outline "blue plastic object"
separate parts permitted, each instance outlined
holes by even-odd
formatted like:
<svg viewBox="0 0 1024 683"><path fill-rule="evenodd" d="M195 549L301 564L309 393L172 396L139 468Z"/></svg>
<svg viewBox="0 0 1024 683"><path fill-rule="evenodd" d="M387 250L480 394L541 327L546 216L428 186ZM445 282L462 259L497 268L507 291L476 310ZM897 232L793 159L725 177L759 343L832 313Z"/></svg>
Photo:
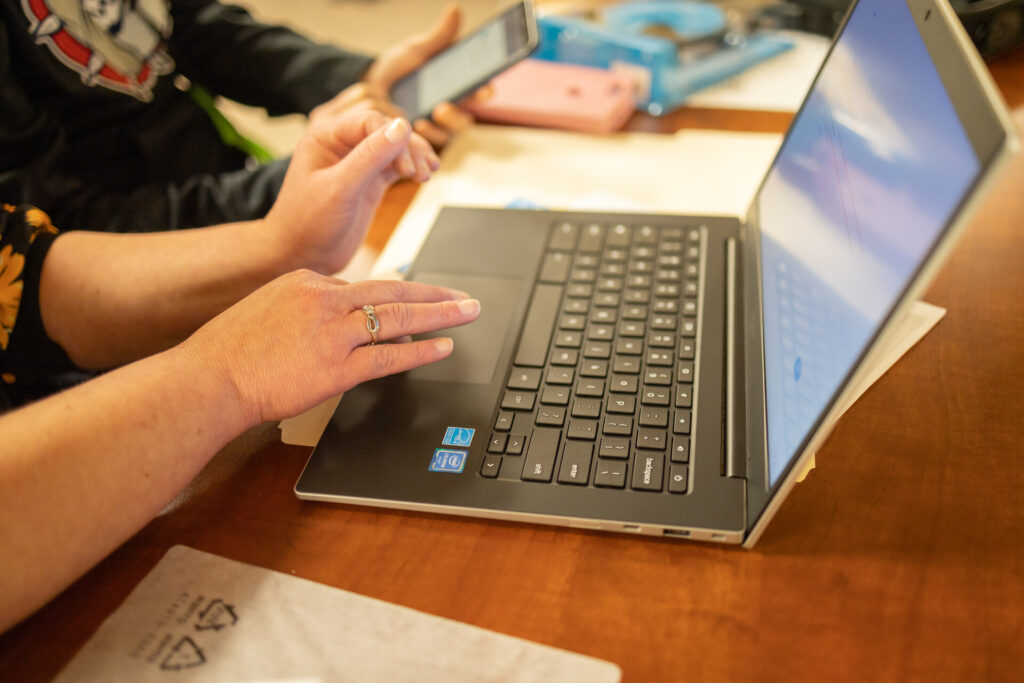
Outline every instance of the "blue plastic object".
<svg viewBox="0 0 1024 683"><path fill-rule="evenodd" d="M543 16L538 20L540 41L535 58L613 69L629 73L639 85L638 106L654 115L664 114L682 104L693 93L729 78L757 63L791 48L793 43L771 34L759 33L739 38L735 45L723 46L702 56L681 62L677 42L643 32L653 26L669 26L680 41L691 41L724 33L726 25L724 14L719 8L705 3L663 0L625 3L605 10L602 24L556 15Z"/></svg>

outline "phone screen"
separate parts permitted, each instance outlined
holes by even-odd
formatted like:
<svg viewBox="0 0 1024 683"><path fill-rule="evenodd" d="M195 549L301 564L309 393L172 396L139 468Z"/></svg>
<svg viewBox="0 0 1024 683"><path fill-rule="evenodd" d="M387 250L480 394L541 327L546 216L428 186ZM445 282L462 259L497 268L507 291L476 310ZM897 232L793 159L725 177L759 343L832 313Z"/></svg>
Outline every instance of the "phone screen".
<svg viewBox="0 0 1024 683"><path fill-rule="evenodd" d="M419 69L403 79L392 90L393 101L415 119L428 116L436 104L462 97L531 51L537 32L531 28L531 16L525 3L520 3L489 22L476 31L430 60Z"/></svg>

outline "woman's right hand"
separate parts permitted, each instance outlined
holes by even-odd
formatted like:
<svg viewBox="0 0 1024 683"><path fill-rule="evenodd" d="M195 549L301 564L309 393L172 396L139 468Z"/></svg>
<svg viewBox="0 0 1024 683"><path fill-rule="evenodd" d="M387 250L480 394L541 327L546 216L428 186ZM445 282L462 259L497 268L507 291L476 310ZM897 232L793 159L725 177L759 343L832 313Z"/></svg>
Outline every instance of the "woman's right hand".
<svg viewBox="0 0 1024 683"><path fill-rule="evenodd" d="M480 303L461 292L421 283L394 281L367 281L352 284L305 270L286 274L259 289L207 323L178 347L192 356L194 362L235 389L243 421L249 425L291 417L366 380L403 371L448 357L454 347L450 338L372 344L363 305L372 305L379 323L378 342L401 340L407 336L470 323L479 316Z"/></svg>

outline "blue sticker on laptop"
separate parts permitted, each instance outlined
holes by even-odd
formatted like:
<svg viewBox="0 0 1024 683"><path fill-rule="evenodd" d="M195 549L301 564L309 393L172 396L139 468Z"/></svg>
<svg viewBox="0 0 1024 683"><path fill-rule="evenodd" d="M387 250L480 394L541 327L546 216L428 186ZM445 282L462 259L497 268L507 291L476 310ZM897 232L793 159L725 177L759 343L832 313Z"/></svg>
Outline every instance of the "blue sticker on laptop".
<svg viewBox="0 0 1024 683"><path fill-rule="evenodd" d="M429 467L429 471L437 472L460 473L463 471L468 457L468 451L440 449L436 449Z"/></svg>
<svg viewBox="0 0 1024 683"><path fill-rule="evenodd" d="M442 444L448 446L468 448L471 444L475 433L475 429L469 428L449 426L446 431Z"/></svg>

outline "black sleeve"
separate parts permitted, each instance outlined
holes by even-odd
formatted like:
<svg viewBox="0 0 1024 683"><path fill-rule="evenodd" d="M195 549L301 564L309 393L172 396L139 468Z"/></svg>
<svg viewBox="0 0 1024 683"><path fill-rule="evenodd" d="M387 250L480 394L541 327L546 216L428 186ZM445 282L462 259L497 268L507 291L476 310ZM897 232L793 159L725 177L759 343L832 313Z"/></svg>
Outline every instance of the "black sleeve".
<svg viewBox="0 0 1024 683"><path fill-rule="evenodd" d="M47 377L75 370L74 366L63 349L48 337L43 325L38 294L43 262L57 234L45 213L29 206L16 207L5 204L0 206L0 410L18 402L10 397L21 394L18 385L36 384Z"/></svg>
<svg viewBox="0 0 1024 683"><path fill-rule="evenodd" d="M347 52L333 46L315 43L285 27L262 24L241 7L222 4L214 0L173 0L171 8L174 27L170 42L170 51L182 73L216 93L244 104L266 108L270 114L309 113L313 108L359 80L373 61L370 57Z"/></svg>

